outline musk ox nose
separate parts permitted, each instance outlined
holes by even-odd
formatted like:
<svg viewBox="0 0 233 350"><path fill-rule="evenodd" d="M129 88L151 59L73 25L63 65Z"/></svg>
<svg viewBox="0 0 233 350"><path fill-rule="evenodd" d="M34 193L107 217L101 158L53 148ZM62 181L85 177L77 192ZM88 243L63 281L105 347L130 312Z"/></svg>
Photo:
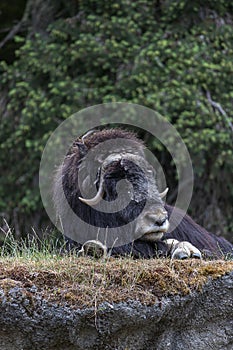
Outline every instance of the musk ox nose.
<svg viewBox="0 0 233 350"><path fill-rule="evenodd" d="M168 215L165 209L163 208L156 208L152 207L150 211L146 212L142 218L138 222L136 228L136 232L140 232L142 241L143 240L150 241L156 241L160 240L167 231L169 227Z"/></svg>
<svg viewBox="0 0 233 350"><path fill-rule="evenodd" d="M162 208L151 208L151 211L146 213L142 220L139 223L138 227L138 231L140 231L142 240L153 242L160 240L167 231L169 227L169 224L167 212Z"/></svg>
<svg viewBox="0 0 233 350"><path fill-rule="evenodd" d="M168 218L168 217L167 213L161 210L158 211L153 213L148 213L146 216L146 221L150 223L150 224L154 226L158 226L159 227L164 225Z"/></svg>
<svg viewBox="0 0 233 350"><path fill-rule="evenodd" d="M167 218L166 216L164 219L160 219L155 221L155 225L157 226L161 226L166 222Z"/></svg>

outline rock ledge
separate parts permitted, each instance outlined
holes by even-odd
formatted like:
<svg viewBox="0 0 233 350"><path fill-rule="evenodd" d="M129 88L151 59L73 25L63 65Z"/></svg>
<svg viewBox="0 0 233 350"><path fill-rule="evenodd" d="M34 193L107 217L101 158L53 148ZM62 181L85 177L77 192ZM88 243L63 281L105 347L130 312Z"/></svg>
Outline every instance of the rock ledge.
<svg viewBox="0 0 233 350"><path fill-rule="evenodd" d="M116 304L102 303L97 309L91 308L75 310L71 308L50 303L37 295L32 286L30 295L19 285L12 286L7 292L0 288L1 305L0 310L0 350L49 350L110 349L119 350L132 349L145 350L149 349L164 350L192 349L205 350L229 350L233 348L233 272L215 280L211 280L206 284L201 292L196 292L186 296L177 296L170 298L163 298L153 306L145 306L136 301ZM30 296L34 293L35 297Z"/></svg>

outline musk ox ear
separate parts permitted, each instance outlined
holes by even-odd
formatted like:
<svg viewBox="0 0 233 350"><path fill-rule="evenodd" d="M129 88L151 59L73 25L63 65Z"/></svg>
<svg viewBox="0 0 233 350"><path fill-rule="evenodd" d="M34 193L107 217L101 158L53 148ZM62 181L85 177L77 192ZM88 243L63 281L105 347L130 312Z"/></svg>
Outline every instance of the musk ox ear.
<svg viewBox="0 0 233 350"><path fill-rule="evenodd" d="M159 195L161 199L165 197L169 189L168 186L163 192L159 193Z"/></svg>

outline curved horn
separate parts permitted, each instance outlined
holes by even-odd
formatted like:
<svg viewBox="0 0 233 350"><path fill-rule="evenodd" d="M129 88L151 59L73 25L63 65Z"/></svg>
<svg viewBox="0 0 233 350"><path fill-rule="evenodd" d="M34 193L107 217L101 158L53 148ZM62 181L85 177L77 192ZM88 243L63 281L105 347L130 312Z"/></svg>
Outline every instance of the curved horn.
<svg viewBox="0 0 233 350"><path fill-rule="evenodd" d="M91 206L97 205L102 199L104 192L103 183L104 169L112 162L120 159L122 158L118 155L109 155L104 161L101 168L100 183L100 185L97 193L94 197L90 199L86 199L81 197L79 197L79 200L88 205Z"/></svg>
<svg viewBox="0 0 233 350"><path fill-rule="evenodd" d="M102 199L103 193L103 187L101 183L97 193L94 197L90 199L86 199L81 197L79 197L79 200L88 205L91 206L98 204Z"/></svg>
<svg viewBox="0 0 233 350"><path fill-rule="evenodd" d="M168 186L163 192L159 193L159 195L161 199L165 197L169 189Z"/></svg>

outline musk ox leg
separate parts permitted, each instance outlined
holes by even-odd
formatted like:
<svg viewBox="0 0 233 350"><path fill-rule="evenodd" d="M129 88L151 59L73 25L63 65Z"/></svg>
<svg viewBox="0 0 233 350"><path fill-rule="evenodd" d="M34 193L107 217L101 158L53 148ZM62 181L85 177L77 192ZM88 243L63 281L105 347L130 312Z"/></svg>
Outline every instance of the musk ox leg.
<svg viewBox="0 0 233 350"><path fill-rule="evenodd" d="M97 240L88 240L83 244L81 248L78 252L78 256L92 256L96 258L106 258L107 256L107 247L99 241Z"/></svg>
<svg viewBox="0 0 233 350"><path fill-rule="evenodd" d="M167 244L172 259L183 259L192 258L201 259L202 257L201 252L194 246L190 243L186 241L184 241L180 242L174 239L168 239L163 241Z"/></svg>

